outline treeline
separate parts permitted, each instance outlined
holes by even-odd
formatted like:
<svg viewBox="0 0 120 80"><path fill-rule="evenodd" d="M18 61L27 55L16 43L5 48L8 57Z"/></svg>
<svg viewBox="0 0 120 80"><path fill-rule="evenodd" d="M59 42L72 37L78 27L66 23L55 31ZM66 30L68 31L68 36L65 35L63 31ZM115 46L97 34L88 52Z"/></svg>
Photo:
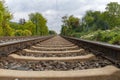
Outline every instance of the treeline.
<svg viewBox="0 0 120 80"><path fill-rule="evenodd" d="M0 1L0 36L37 36L35 35L41 36L48 35L49 33L49 32L48 28L46 24L47 24L47 20L43 17L41 13L33 13L29 14L29 20L26 21L25 19L20 19L18 23L16 22L11 22L11 18L12 20L13 18L12 12L11 14L6 6L4 1Z"/></svg>
<svg viewBox="0 0 120 80"><path fill-rule="evenodd" d="M120 4L119 4L116 2L112 2L108 4L107 5L104 12L97 11L93 11L91 10L87 11L83 18L81 19L78 18L73 16L74 15L68 16L66 16L62 17L62 21L63 23L61 33L62 35L73 36L80 36L84 34L88 34L87 33L99 30L105 30L112 29L116 27L120 27Z"/></svg>
<svg viewBox="0 0 120 80"><path fill-rule="evenodd" d="M52 35L57 35L57 33L53 30L49 30L49 34Z"/></svg>

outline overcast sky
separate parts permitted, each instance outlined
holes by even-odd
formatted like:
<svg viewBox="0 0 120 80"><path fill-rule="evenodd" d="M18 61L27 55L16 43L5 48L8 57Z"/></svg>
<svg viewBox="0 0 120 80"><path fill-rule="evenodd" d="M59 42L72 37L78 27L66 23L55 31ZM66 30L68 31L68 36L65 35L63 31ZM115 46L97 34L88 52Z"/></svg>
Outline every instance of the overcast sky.
<svg viewBox="0 0 120 80"><path fill-rule="evenodd" d="M104 11L106 6L106 4L107 4L114 1L115 2L119 2L120 4L120 0L5 0L6 2L6 4L12 13L13 13L14 17L13 21L17 21L18 22L20 18L25 18L27 21L28 17L28 13L29 14L32 12L38 12L42 13L45 18L46 18L48 22L47 24L50 30L54 30L58 33L60 32L61 26L61 17L65 15L73 15L80 18L84 15L87 10L95 10Z"/></svg>

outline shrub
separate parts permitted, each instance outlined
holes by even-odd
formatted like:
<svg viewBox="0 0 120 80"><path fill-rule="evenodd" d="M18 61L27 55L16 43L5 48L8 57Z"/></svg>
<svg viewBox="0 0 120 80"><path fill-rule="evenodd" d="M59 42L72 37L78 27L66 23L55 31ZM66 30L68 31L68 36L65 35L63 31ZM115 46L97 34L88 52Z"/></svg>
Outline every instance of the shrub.
<svg viewBox="0 0 120 80"><path fill-rule="evenodd" d="M120 44L120 28L115 28L111 30L106 30L104 31L100 30L93 32L90 33L86 35L84 35L80 38L91 40L98 41L107 42L111 44Z"/></svg>
<svg viewBox="0 0 120 80"><path fill-rule="evenodd" d="M14 34L16 36L31 36L33 34L28 30L16 30Z"/></svg>

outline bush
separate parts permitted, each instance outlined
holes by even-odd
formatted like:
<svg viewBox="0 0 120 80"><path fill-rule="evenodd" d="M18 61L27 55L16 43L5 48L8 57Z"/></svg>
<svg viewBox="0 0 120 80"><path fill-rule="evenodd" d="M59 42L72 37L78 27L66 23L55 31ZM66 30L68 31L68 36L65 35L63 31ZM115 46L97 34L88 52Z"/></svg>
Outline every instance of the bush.
<svg viewBox="0 0 120 80"><path fill-rule="evenodd" d="M115 37L110 41L108 42L111 44L119 44L120 46L120 35Z"/></svg>
<svg viewBox="0 0 120 80"><path fill-rule="evenodd" d="M23 36L31 36L32 35L31 31L27 30L24 30L23 32Z"/></svg>
<svg viewBox="0 0 120 80"><path fill-rule="evenodd" d="M119 28L115 28L111 30L106 30L104 31L100 30L90 33L86 35L81 36L81 38L91 40L98 41L107 42L111 44L120 44L120 29Z"/></svg>
<svg viewBox="0 0 120 80"><path fill-rule="evenodd" d="M21 30L16 30L14 34L16 36L23 36L23 31Z"/></svg>
<svg viewBox="0 0 120 80"><path fill-rule="evenodd" d="M74 33L70 36L80 38L81 34L82 33Z"/></svg>
<svg viewBox="0 0 120 80"><path fill-rule="evenodd" d="M14 34L16 36L31 36L33 34L28 30L16 30Z"/></svg>

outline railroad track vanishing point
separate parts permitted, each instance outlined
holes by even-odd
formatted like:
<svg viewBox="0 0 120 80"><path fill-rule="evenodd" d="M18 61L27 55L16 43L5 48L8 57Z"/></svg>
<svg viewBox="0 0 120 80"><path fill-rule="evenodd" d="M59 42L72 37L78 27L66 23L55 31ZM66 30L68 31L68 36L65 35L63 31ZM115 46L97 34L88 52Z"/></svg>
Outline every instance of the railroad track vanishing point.
<svg viewBox="0 0 120 80"><path fill-rule="evenodd" d="M29 39L16 42L9 43L3 44L0 45L0 80L120 80L120 74L119 63L120 59L118 53L119 55L119 47L114 47L110 46L106 47L105 45L102 46L101 44L89 42L85 41L67 37L53 36L49 36L51 37L46 37ZM113 54L115 55L114 56L110 56L113 52L117 52ZM116 58L114 57L117 56Z"/></svg>

